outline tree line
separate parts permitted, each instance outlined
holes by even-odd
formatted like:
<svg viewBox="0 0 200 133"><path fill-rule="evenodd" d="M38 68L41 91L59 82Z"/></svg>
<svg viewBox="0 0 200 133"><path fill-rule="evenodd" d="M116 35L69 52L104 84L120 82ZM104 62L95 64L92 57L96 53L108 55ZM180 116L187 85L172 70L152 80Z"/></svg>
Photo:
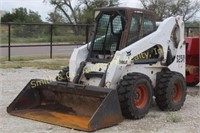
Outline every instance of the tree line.
<svg viewBox="0 0 200 133"><path fill-rule="evenodd" d="M42 1L45 3L49 3L54 6L54 11L49 13L47 18L46 19L48 22L53 23L58 23L79 24L83 24L87 23L91 24L93 23L94 15L94 9L96 8L113 6L117 6L121 5L120 0L79 0L75 3L77 4L72 4L72 0L46 0ZM151 10L156 13L157 19L158 21L162 21L165 18L172 16L179 15L183 16L184 21L187 21L194 17L196 13L200 11L200 0L139 0L141 5L141 8ZM41 17L38 13L31 10L28 11L26 8L16 8L12 13L8 12L1 18L1 22L11 22L36 23L40 23L42 22Z"/></svg>
<svg viewBox="0 0 200 133"><path fill-rule="evenodd" d="M7 22L28 23L48 23L60 24L58 23L65 24L75 24L73 25L82 24L92 24L94 19L94 12L95 8L106 7L117 6L121 5L120 0L79 0L75 3L77 4L72 4L72 0L43 0L44 3L49 3L54 6L54 11L49 13L47 19L46 17L47 22L43 22L40 15L38 13L31 10L27 10L26 8L19 8L15 9L12 13L8 12L1 18L1 22ZM168 17L178 15L182 15L185 22L186 22L192 18L194 18L196 13L200 11L200 0L139 0L141 4L141 8L151 10L155 12L157 20L160 21ZM25 36L31 34L26 32L29 30L34 30L34 28L30 29L24 28L26 29L17 29L16 27L16 35L20 35L21 32L25 32ZM79 26L74 26L73 31L75 34L79 34L80 30ZM45 31L41 31L40 27L38 33L44 32L45 34Z"/></svg>

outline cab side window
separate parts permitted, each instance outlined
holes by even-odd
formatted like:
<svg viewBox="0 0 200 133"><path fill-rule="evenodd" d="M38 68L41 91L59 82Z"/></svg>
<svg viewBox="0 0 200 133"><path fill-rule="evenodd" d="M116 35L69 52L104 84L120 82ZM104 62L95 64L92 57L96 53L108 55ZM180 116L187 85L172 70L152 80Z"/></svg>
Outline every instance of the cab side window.
<svg viewBox="0 0 200 133"><path fill-rule="evenodd" d="M135 42L139 39L139 34L141 18L140 15L135 14L135 16L134 14L131 20L131 23L128 36L128 40L127 45L129 45Z"/></svg>
<svg viewBox="0 0 200 133"><path fill-rule="evenodd" d="M154 23L154 22L152 18L148 16L144 16L143 21L142 27L143 37L153 32L155 30L154 26L155 28Z"/></svg>

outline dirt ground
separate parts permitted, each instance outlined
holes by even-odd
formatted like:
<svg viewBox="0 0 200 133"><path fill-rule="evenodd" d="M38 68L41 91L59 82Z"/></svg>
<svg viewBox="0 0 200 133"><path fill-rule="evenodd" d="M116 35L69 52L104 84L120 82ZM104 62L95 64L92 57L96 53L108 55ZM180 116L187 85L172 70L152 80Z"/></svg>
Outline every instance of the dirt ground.
<svg viewBox="0 0 200 133"><path fill-rule="evenodd" d="M120 132L127 133L200 133L200 92L199 85L192 88L188 88L188 92L187 98L184 105L180 111L174 112L163 112L159 110L155 103L152 106L149 112L145 118L138 120L128 120L126 119L122 122L115 126L108 128L96 131L98 133L122 133ZM9 115L6 111L6 108L19 93L24 87L30 79L36 78L49 79L54 79L58 72L58 71L38 69L25 68L21 69L0 69L0 113L0 132L3 133L52 133L56 132L63 133L76 133L81 132L71 129L65 128L44 123L21 118Z"/></svg>

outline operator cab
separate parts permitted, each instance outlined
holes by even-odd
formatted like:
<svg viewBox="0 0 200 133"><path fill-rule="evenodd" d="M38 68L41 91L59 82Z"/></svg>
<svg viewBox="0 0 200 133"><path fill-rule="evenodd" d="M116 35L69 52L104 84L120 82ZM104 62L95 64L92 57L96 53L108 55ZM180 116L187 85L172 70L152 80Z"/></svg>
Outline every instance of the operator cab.
<svg viewBox="0 0 200 133"><path fill-rule="evenodd" d="M116 51L120 50L133 43L137 41L147 35L151 33L156 29L154 13L150 11L132 8L122 8L124 7L118 8L113 7L109 8L105 8L97 9L95 13L95 26L93 38L91 42L89 56L88 55L88 60L92 62L107 62L111 61Z"/></svg>

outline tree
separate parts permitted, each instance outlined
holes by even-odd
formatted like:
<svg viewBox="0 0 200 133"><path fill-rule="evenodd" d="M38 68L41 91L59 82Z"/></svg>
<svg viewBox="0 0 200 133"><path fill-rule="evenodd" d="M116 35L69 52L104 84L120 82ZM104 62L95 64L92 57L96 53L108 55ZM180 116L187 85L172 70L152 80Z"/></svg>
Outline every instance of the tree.
<svg viewBox="0 0 200 133"><path fill-rule="evenodd" d="M183 20L186 21L190 19L199 11L200 11L200 1L198 0L140 0L141 3L144 8L144 9L148 9L153 11L155 12L157 16L157 20L161 21L162 20L165 18L176 15L181 15L183 16Z"/></svg>
<svg viewBox="0 0 200 133"><path fill-rule="evenodd" d="M42 22L41 17L38 13L39 12L35 12L31 10L29 10L29 13L26 8L21 8L23 7L14 9L12 13L9 13L9 12L4 15L1 19L2 22L11 22L26 23L38 23Z"/></svg>
<svg viewBox="0 0 200 133"><path fill-rule="evenodd" d="M15 8L12 13L7 13L2 17L1 21L4 22L8 22L25 23L42 23L41 17L38 13L31 10L27 11L27 9L25 8ZM15 25L13 26L12 27L12 35L15 37L34 37L38 36L39 37L44 31L45 30L38 25Z"/></svg>
<svg viewBox="0 0 200 133"><path fill-rule="evenodd" d="M78 9L83 9L79 11L79 22L82 23L89 23L89 24L93 23L94 17L94 11L96 8L105 7L110 6L108 7L114 6L118 6L119 4L118 0L80 0L78 5L77 8ZM79 7L83 6L82 7L82 8Z"/></svg>
<svg viewBox="0 0 200 133"><path fill-rule="evenodd" d="M49 13L47 18L45 19L48 21L54 24L59 23L64 23L64 18L61 16L63 15L61 15L55 10L56 11L52 12Z"/></svg>
<svg viewBox="0 0 200 133"><path fill-rule="evenodd" d="M51 2L49 3L55 6L56 13L57 12L61 15L66 19L66 23L72 24L75 25L74 28L75 35L79 33L79 27L75 26L78 24L83 23L92 23L93 18L93 14L94 8L102 7L107 6L113 6L118 4L118 0L79 0L79 1L76 5L72 5L72 0L44 0L44 2Z"/></svg>
<svg viewBox="0 0 200 133"><path fill-rule="evenodd" d="M41 16L37 13L39 12L36 12L29 10L28 17L27 15L26 22L29 23L42 23Z"/></svg>
<svg viewBox="0 0 200 133"><path fill-rule="evenodd" d="M185 25L185 26L192 27L199 27L200 25L200 21L194 20L196 21L188 21Z"/></svg>
<svg viewBox="0 0 200 133"><path fill-rule="evenodd" d="M71 1L72 0L49 0L50 4L54 5L55 7L55 11L59 13L60 11L60 14L65 16L67 19L68 23L72 24L76 24L78 23L77 19L77 15L75 9L76 8L73 8ZM45 1L48 2L48 0Z"/></svg>
<svg viewBox="0 0 200 133"><path fill-rule="evenodd" d="M118 1L119 0L79 0L79 2L75 5L73 7L72 2L72 0L53 0L47 1L49 0L44 0L44 2L51 2L49 3L55 6L55 10L59 13L66 18L67 22L67 23L72 24L76 24L83 23L83 20L81 20L85 17L89 17L89 18L93 17L93 14L94 8L102 7L107 6L115 6L119 4Z"/></svg>
<svg viewBox="0 0 200 133"><path fill-rule="evenodd" d="M2 19L1 17L1 22L12 22L13 20L14 19L12 14L8 12L9 13L5 13L5 15L3 15Z"/></svg>

